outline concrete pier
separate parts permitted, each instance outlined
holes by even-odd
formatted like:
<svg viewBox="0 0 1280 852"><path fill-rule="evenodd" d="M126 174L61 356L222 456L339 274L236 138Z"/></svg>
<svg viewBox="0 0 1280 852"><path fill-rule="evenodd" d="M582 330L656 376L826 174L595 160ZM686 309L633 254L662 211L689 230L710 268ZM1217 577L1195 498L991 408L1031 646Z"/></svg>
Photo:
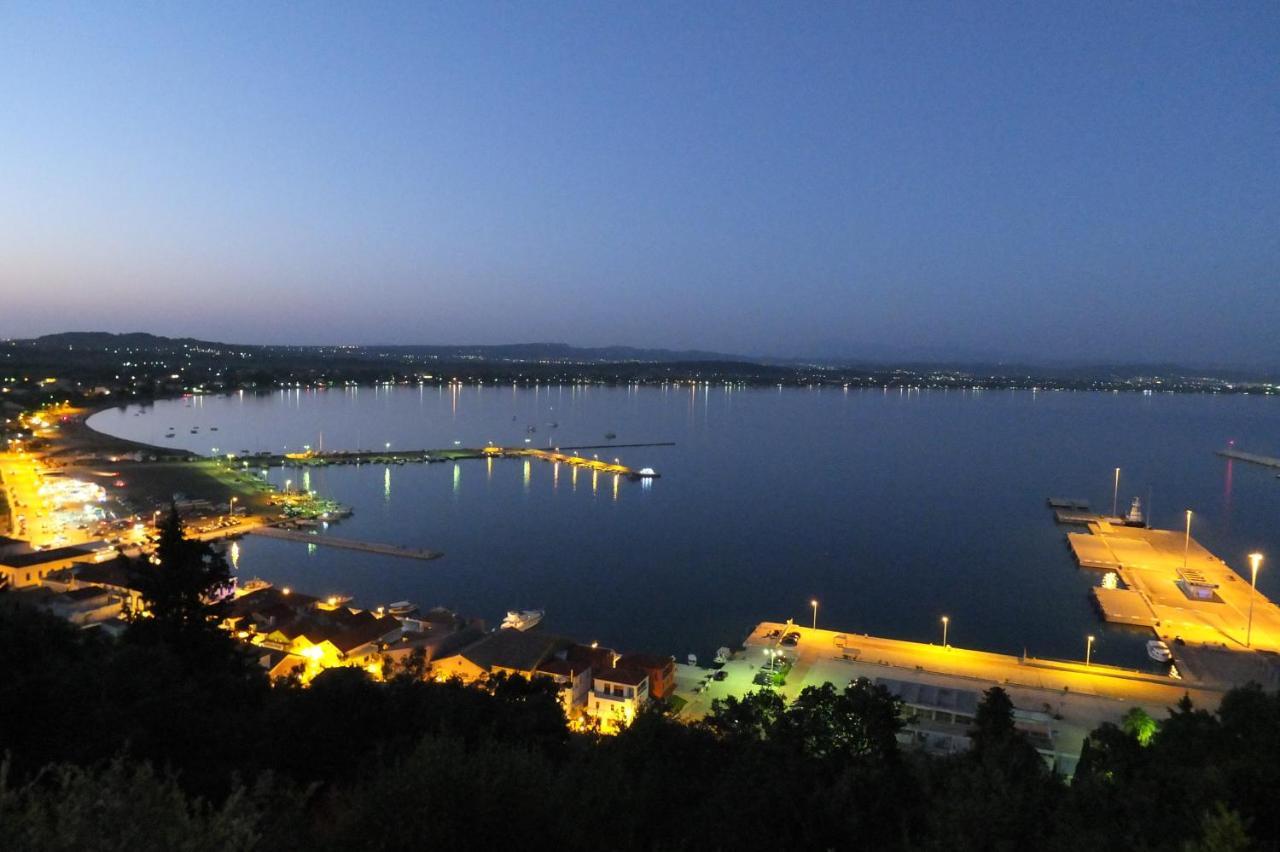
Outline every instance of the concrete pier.
<svg viewBox="0 0 1280 852"><path fill-rule="evenodd" d="M1280 468L1280 458L1277 458L1231 449L1216 450L1216 454L1225 458L1238 460L1250 463L1273 468Z"/></svg>
<svg viewBox="0 0 1280 852"><path fill-rule="evenodd" d="M408 548L394 545L341 538L328 535L320 535L300 530L293 530L265 526L253 529L247 533L264 537L346 549L382 555L423 560L431 560L444 556L442 552L423 549Z"/></svg>

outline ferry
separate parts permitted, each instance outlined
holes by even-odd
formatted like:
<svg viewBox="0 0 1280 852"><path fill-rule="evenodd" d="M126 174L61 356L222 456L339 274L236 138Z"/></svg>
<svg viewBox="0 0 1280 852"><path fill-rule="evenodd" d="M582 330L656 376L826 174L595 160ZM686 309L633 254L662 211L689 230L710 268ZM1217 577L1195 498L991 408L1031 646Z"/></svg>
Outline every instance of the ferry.
<svg viewBox="0 0 1280 852"><path fill-rule="evenodd" d="M540 623L546 612L542 610L525 610L523 611L509 611L501 625L501 628L525 631Z"/></svg>
<svg viewBox="0 0 1280 852"><path fill-rule="evenodd" d="M1146 642L1147 655L1153 660L1159 662L1170 662L1172 659L1172 653L1167 643L1159 639Z"/></svg>

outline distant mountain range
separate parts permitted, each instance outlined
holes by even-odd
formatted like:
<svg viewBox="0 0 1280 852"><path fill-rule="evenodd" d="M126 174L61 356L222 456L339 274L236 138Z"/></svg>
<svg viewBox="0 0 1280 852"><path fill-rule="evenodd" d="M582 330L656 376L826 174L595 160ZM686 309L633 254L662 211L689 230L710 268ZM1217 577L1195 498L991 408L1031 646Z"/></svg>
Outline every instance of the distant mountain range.
<svg viewBox="0 0 1280 852"><path fill-rule="evenodd" d="M878 369L905 368L923 372L930 370L964 372L976 375L1019 376L1077 380L1087 378L1115 379L1156 376L1209 376L1231 381L1270 380L1280 374L1280 368L1267 369L1220 365L1211 367L1168 363L1042 362L991 352L966 352L930 347L848 346L839 354L809 357L751 356L702 350L678 350L624 346L582 347L556 342L540 342L486 345L332 345L234 344L190 338L171 338L144 332L116 333L90 331L57 333L9 343L47 350L100 350L171 351L187 348L226 351L309 354L317 357L374 358L399 358L453 362L469 361L568 364L691 364L704 363L852 369L863 367Z"/></svg>

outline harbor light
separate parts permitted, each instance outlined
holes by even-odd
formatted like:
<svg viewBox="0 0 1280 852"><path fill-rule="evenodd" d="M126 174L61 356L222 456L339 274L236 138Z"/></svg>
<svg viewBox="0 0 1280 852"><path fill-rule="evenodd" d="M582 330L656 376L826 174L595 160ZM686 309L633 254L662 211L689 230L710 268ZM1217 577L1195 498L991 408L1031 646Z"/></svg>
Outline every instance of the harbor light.
<svg viewBox="0 0 1280 852"><path fill-rule="evenodd" d="M947 642L947 636L949 624L949 617L944 614L941 618L941 622L943 630L942 645L944 649L948 647Z"/></svg>
<svg viewBox="0 0 1280 852"><path fill-rule="evenodd" d="M813 628L816 632L817 626L817 616L819 603L817 599L813 599L809 602L813 610Z"/></svg>
<svg viewBox="0 0 1280 852"><path fill-rule="evenodd" d="M1096 638L1092 635L1087 635L1086 655L1086 659L1085 663L1086 667L1091 666L1091 650Z"/></svg>

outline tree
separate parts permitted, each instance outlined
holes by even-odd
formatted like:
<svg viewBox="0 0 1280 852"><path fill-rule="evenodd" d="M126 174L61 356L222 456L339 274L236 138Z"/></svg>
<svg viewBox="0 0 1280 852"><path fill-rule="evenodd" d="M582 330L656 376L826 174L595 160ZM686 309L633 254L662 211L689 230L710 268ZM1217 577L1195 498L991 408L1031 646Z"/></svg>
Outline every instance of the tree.
<svg viewBox="0 0 1280 852"><path fill-rule="evenodd" d="M224 616L233 581L226 559L205 542L187 538L183 523L175 505L171 504L170 512L161 526L159 539L154 555L128 561L128 574L144 605L142 611L132 614L131 631L134 636L155 637L178 648L190 648L207 644L210 637L223 633L218 626Z"/></svg>
<svg viewBox="0 0 1280 852"><path fill-rule="evenodd" d="M974 747L976 751L981 751L984 747L1007 740L1015 734L1015 727L1013 717L1013 704L1007 693L1000 687L996 686L985 691L975 713L975 727L971 732Z"/></svg>
<svg viewBox="0 0 1280 852"><path fill-rule="evenodd" d="M1141 746L1147 746L1158 729L1158 723L1140 707L1133 707L1126 713L1121 722L1121 727L1136 739Z"/></svg>

